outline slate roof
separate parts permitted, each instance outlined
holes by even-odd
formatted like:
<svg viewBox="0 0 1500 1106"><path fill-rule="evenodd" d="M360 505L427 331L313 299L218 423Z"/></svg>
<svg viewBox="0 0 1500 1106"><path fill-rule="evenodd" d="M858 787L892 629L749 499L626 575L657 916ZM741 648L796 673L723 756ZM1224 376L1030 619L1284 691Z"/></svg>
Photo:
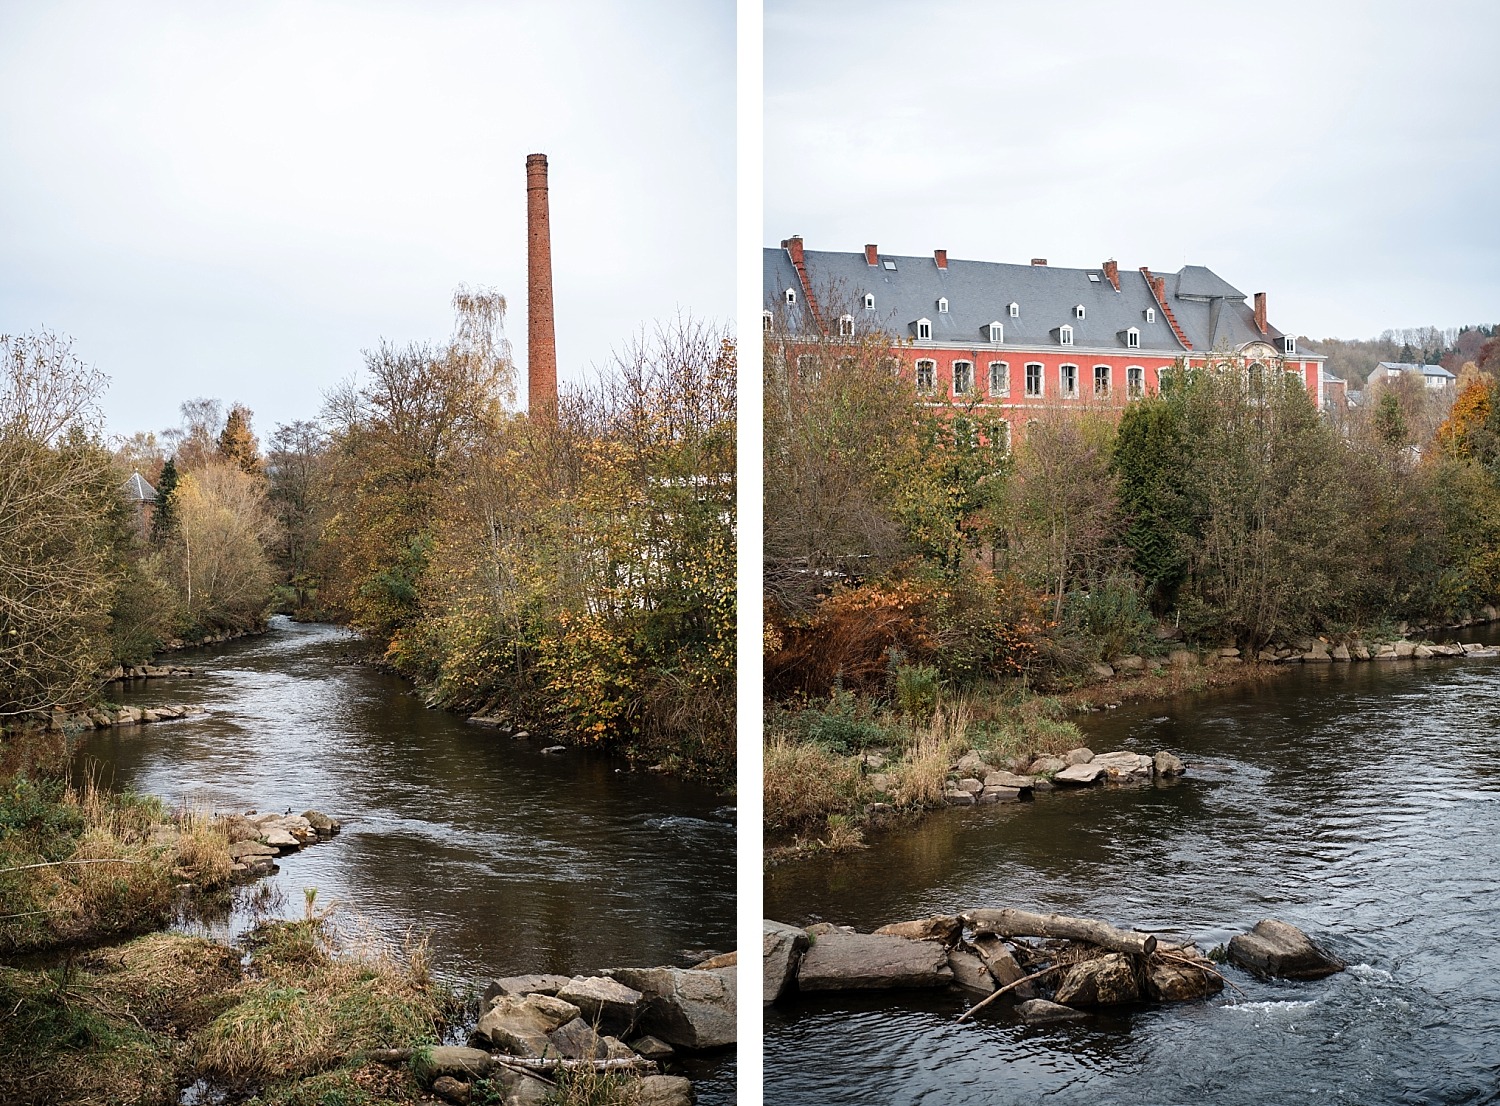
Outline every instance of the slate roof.
<svg viewBox="0 0 1500 1106"><path fill-rule="evenodd" d="M1004 345L1034 348L1060 347L1056 333L1063 324L1074 327L1073 346L1085 349L1125 350L1128 327L1140 329L1139 350L1171 357L1184 352L1139 270L1120 267L1118 293L1100 268L1086 269L948 259L947 269L939 269L934 258L878 254L880 265L868 266L864 252L804 251L805 265L830 331L845 311L871 320L897 337L915 337L915 321L930 320L933 345L987 343L987 325L994 320L1004 325ZM1243 294L1204 266L1187 266L1173 274L1152 273L1164 277L1167 302L1195 351L1238 348L1254 340L1276 342L1283 334L1272 326L1263 337L1254 326L1254 315ZM796 270L785 248L766 248L763 260L763 287L768 309L777 310L787 289L797 290L800 310L803 295ZM875 311L867 313L861 303L865 293L875 294ZM1009 317L1010 303L1019 304L1018 318ZM938 299L947 298L947 312L938 311ZM1156 309L1154 322L1146 322L1147 309ZM1085 309L1084 319L1076 318L1076 306Z"/></svg>
<svg viewBox="0 0 1500 1106"><path fill-rule="evenodd" d="M1438 365L1432 365L1412 363L1379 362L1376 371L1383 371L1388 375L1406 372L1420 372L1424 377L1451 380L1457 379L1454 374Z"/></svg>
<svg viewBox="0 0 1500 1106"><path fill-rule="evenodd" d="M136 501L154 501L157 495L156 489L149 484L138 472L134 472L130 478L121 485L121 491L129 498Z"/></svg>

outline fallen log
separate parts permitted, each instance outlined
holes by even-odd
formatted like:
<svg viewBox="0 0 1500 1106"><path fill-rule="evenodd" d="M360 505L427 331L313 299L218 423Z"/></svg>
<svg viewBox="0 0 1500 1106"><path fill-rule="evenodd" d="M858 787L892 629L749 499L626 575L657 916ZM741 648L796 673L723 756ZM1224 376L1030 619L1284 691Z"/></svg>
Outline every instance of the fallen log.
<svg viewBox="0 0 1500 1106"><path fill-rule="evenodd" d="M614 1072L633 1071L654 1075L658 1070L657 1062L641 1058L577 1059L516 1057L501 1053L489 1053L490 1063L529 1072L578 1071ZM410 1048L375 1049L367 1055L372 1059L391 1066L410 1061L417 1050Z"/></svg>
<svg viewBox="0 0 1500 1106"><path fill-rule="evenodd" d="M1152 935L1118 929L1098 920L1055 914L1041 914L1009 908L972 910L959 916L964 925L978 933L992 933L1002 937L1029 937L1056 938L1083 941L1117 952L1138 956L1149 956L1157 949L1157 938Z"/></svg>

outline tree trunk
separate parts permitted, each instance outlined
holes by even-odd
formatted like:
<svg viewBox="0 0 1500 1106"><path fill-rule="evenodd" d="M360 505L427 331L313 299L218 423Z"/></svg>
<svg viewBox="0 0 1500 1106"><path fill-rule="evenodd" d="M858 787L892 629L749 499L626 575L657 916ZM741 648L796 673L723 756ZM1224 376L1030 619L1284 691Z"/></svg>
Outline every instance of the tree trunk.
<svg viewBox="0 0 1500 1106"><path fill-rule="evenodd" d="M1084 941L1114 951L1139 956L1148 956L1157 948L1156 936L1117 929L1101 921L1055 914L1041 914L1007 908L973 910L960 916L966 926L980 933L992 933L1004 937L1030 936Z"/></svg>

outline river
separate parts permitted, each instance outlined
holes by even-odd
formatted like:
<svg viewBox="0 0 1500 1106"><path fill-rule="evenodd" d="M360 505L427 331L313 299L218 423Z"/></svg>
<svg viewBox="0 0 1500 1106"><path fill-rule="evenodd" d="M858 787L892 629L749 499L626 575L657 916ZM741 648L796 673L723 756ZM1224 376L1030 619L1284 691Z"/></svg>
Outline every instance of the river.
<svg viewBox="0 0 1500 1106"><path fill-rule="evenodd" d="M822 919L867 930L888 922L982 906L1009 906L1090 916L1192 938L1208 949L1269 916L1297 924L1352 967L1315 982L1260 981L1232 967L1225 971L1243 991L1191 1004L1115 1011L1062 1027L1026 1027L1003 1011L956 1024L964 1000L950 994L894 993L802 1001L767 1011L765 1101L773 1106L1021 1103L1041 1099L1084 1104L1478 1103L1500 1101L1500 945L1493 934L1500 909L1500 661L1472 659L1302 667L1266 685L1090 714L1083 723L1091 749L1173 750L1192 766L1181 783L1054 792L1029 803L942 811L915 827L878 837L869 850L784 865L767 874L766 916L798 924Z"/></svg>
<svg viewBox="0 0 1500 1106"><path fill-rule="evenodd" d="M78 754L111 784L205 810L320 810L343 822L341 835L280 859L281 872L267 883L273 913L302 917L305 888L315 888L318 907L338 903L336 918L387 936L426 935L436 976L461 987L521 972L575 973L604 967L685 963L692 951L734 947L735 812L709 788L628 767L618 759L582 751L543 755L541 742L509 739L422 704L403 680L344 661L353 639L335 626L297 624L278 617L267 634L171 656L171 663L203 668L204 675L136 682L116 696L132 706L184 701L208 708L207 716L89 733ZM730 1103L735 1095L732 1053L690 1066L703 1103ZM242 910L211 929L228 937L249 922Z"/></svg>

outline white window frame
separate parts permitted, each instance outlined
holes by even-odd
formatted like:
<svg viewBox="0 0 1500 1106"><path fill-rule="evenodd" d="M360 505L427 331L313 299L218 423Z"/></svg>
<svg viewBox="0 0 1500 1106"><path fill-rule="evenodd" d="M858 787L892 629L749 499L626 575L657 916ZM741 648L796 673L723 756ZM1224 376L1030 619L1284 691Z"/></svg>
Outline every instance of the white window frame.
<svg viewBox="0 0 1500 1106"><path fill-rule="evenodd" d="M773 316L771 311L767 310L762 313L763 328L763 332L768 334L772 332L773 326Z"/></svg>
<svg viewBox="0 0 1500 1106"><path fill-rule="evenodd" d="M1009 454L1011 447L1011 428L1008 420L1002 419L995 424L997 435L1001 440L997 443L1002 454Z"/></svg>
<svg viewBox="0 0 1500 1106"><path fill-rule="evenodd" d="M1296 344L1294 336L1283 336L1283 352L1288 355L1296 353Z"/></svg>
<svg viewBox="0 0 1500 1106"><path fill-rule="evenodd" d="M1148 323L1155 323L1155 308L1147 308L1145 311L1145 318Z"/></svg>
<svg viewBox="0 0 1500 1106"><path fill-rule="evenodd" d="M940 313L948 313L948 299L945 297L940 297L937 301L937 311Z"/></svg>
<svg viewBox="0 0 1500 1106"><path fill-rule="evenodd" d="M1079 320L1085 319L1085 305L1079 304L1074 307L1075 318Z"/></svg>
<svg viewBox="0 0 1500 1106"><path fill-rule="evenodd" d="M952 388L954 396L965 395L974 390L974 363L967 360L957 360L952 363L951 369L952 375ZM960 367L966 370L968 378L968 387L959 388L959 379Z"/></svg>
<svg viewBox="0 0 1500 1106"><path fill-rule="evenodd" d="M988 341L992 344L1003 344L1004 340L1004 329L1003 324L998 321L993 321L987 325Z"/></svg>
<svg viewBox="0 0 1500 1106"><path fill-rule="evenodd" d="M1018 318L1020 309L1018 303L1013 301L1008 306L1008 313L1010 318Z"/></svg>
<svg viewBox="0 0 1500 1106"><path fill-rule="evenodd" d="M922 341L930 341L932 338L932 322L924 317L915 322L917 340Z"/></svg>
<svg viewBox="0 0 1500 1106"><path fill-rule="evenodd" d="M987 375L988 391L991 396L1008 396L1010 383L1008 362L1002 361L991 361L987 367ZM997 369L1000 388L996 389Z"/></svg>
<svg viewBox="0 0 1500 1106"><path fill-rule="evenodd" d="M880 365L893 377L900 377L901 363L898 358L890 357L886 357L881 360Z"/></svg>
<svg viewBox="0 0 1500 1106"><path fill-rule="evenodd" d="M936 372L937 364L935 360L925 358L916 360L914 367L915 390L920 394L933 394L937 391ZM928 384L924 387L923 380L924 368L930 375Z"/></svg>
<svg viewBox="0 0 1500 1106"><path fill-rule="evenodd" d="M802 354L797 357L797 373L799 383L803 386L810 386L819 383L821 376L818 356L811 354Z"/></svg>
<svg viewBox="0 0 1500 1106"><path fill-rule="evenodd" d="M1112 366L1105 364L1095 364L1093 368L1093 395L1097 397L1109 397L1112 393ZM1101 391L1100 386L1100 369L1104 370L1103 382L1104 386Z"/></svg>
<svg viewBox="0 0 1500 1106"><path fill-rule="evenodd" d="M1073 329L1070 325L1064 324L1059 329L1059 344L1065 346L1069 346L1073 345Z"/></svg>
<svg viewBox="0 0 1500 1106"><path fill-rule="evenodd" d="M1126 366L1126 389L1128 398L1139 398L1145 395L1145 369L1141 366Z"/></svg>
<svg viewBox="0 0 1500 1106"><path fill-rule="evenodd" d="M840 316L839 323L839 337L852 337L854 333L854 319L852 315L847 314Z"/></svg>
<svg viewBox="0 0 1500 1106"><path fill-rule="evenodd" d="M1079 368L1076 364L1064 363L1059 366L1059 395L1066 400L1075 400L1079 398ZM1072 384L1070 389L1068 382L1069 370L1071 370Z"/></svg>
<svg viewBox="0 0 1500 1106"><path fill-rule="evenodd" d="M1025 364L1024 391L1026 398L1041 398L1045 396L1045 365L1037 362L1031 362ZM1032 369L1035 369L1036 387L1034 391L1032 387Z"/></svg>
<svg viewBox="0 0 1500 1106"><path fill-rule="evenodd" d="M784 301L788 306L795 305L797 301L797 293L795 289L789 288L784 291Z"/></svg>
<svg viewBox="0 0 1500 1106"><path fill-rule="evenodd" d="M865 293L863 300L865 310L875 310L875 298L873 293Z"/></svg>
<svg viewBox="0 0 1500 1106"><path fill-rule="evenodd" d="M1139 329L1135 327L1131 327L1126 331L1127 348L1134 349L1139 349L1140 345L1140 333Z"/></svg>

